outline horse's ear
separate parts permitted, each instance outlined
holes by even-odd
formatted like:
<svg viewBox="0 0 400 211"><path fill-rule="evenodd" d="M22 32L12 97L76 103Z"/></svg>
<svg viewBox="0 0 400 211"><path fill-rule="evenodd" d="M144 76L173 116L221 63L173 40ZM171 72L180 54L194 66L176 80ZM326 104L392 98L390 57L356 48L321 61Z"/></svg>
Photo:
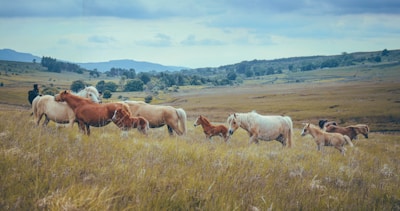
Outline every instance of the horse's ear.
<svg viewBox="0 0 400 211"><path fill-rule="evenodd" d="M237 117L235 112L234 114L233 114L235 118Z"/></svg>
<svg viewBox="0 0 400 211"><path fill-rule="evenodd" d="M67 92L67 90L64 90L64 94L68 93Z"/></svg>

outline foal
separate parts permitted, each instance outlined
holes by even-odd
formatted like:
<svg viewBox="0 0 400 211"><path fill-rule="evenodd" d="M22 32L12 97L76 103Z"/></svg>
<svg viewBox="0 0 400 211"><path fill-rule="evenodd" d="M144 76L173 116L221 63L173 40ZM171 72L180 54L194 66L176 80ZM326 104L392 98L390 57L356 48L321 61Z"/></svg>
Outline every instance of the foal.
<svg viewBox="0 0 400 211"><path fill-rule="evenodd" d="M118 108L114 111L114 115L112 116L112 120L119 128L125 132L131 129L132 128L137 128L139 132L140 132L146 136L149 129L149 123L145 118L141 117L132 117L127 111L120 108Z"/></svg>
<svg viewBox="0 0 400 211"><path fill-rule="evenodd" d="M343 135L339 133L328 133L324 131L323 131L318 127L312 124L308 123L306 123L306 124L302 131L301 136L306 136L304 135L310 134L314 139L317 145L319 151L321 151L321 147L324 146L333 146L340 151L343 156L345 153L345 148L343 147L345 143L349 144L351 148L353 145L349 137L345 135Z"/></svg>
<svg viewBox="0 0 400 211"><path fill-rule="evenodd" d="M228 134L228 129L226 126L222 125L215 125L211 124L207 118L201 115L200 114L194 123L194 125L195 127L199 125L201 125L206 136L206 138L212 140L210 139L214 136L218 136L223 137L225 142L227 142L228 141L230 137Z"/></svg>

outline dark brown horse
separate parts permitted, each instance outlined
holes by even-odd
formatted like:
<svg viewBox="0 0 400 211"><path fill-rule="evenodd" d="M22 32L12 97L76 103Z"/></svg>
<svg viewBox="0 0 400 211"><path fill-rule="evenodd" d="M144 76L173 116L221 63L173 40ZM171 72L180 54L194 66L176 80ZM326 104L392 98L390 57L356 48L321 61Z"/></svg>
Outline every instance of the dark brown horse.
<svg viewBox="0 0 400 211"><path fill-rule="evenodd" d="M112 116L114 115L114 111L119 108L123 109L129 113L130 113L129 108L126 104L122 103L108 103L98 104L93 102L88 99L73 95L71 92L66 90L61 92L54 97L57 102L66 102L68 105L74 112L81 132L85 134L90 135L90 126L99 127L104 126L108 124L112 121Z"/></svg>
<svg viewBox="0 0 400 211"><path fill-rule="evenodd" d="M117 108L114 113L112 120L120 129L126 132L127 131L133 128L137 128L140 133L147 135L149 128L149 123L145 118L141 117L132 117L130 113L121 108Z"/></svg>
<svg viewBox="0 0 400 211"><path fill-rule="evenodd" d="M206 136L206 138L212 140L210 139L214 136L218 136L223 137L225 142L227 142L228 141L230 137L228 133L228 129L226 126L222 125L215 125L211 124L207 118L201 115L195 120L194 125L195 127L199 125L201 125L203 129L203 131Z"/></svg>

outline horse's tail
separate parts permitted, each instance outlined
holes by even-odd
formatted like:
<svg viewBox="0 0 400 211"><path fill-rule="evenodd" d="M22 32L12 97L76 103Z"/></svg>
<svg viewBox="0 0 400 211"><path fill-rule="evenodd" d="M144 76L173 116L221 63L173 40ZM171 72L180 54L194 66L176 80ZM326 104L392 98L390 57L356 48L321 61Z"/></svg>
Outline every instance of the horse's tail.
<svg viewBox="0 0 400 211"><path fill-rule="evenodd" d="M187 128L186 130L186 125L187 117L186 112L181 108L177 108L176 110L178 117L180 123L183 130L183 132L182 130L183 134L186 134Z"/></svg>
<svg viewBox="0 0 400 211"><path fill-rule="evenodd" d="M32 102L32 111L31 116L33 115L35 123L38 121L39 116L37 115L39 115L38 112L39 114L38 107L40 105L38 105L40 96L38 95Z"/></svg>
<svg viewBox="0 0 400 211"><path fill-rule="evenodd" d="M354 146L350 138L348 137L350 136L344 135L343 136L344 138L348 145L349 143L350 147L354 147Z"/></svg>
<svg viewBox="0 0 400 211"><path fill-rule="evenodd" d="M291 148L293 145L293 123L290 117L288 116L286 116L284 117L286 122L287 122L289 128L287 136L287 140L288 148Z"/></svg>

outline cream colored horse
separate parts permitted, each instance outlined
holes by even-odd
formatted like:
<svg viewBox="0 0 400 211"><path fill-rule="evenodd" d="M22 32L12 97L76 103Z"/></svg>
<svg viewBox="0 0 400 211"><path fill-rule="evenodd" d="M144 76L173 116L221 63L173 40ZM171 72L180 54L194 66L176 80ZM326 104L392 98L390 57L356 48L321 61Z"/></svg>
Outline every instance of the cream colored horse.
<svg viewBox="0 0 400 211"><path fill-rule="evenodd" d="M333 146L337 149L344 155L345 155L345 151L344 144L346 143L350 145L350 147L353 147L353 144L350 139L347 135L343 135L339 133L329 133L322 130L319 127L309 123L305 123L305 125L301 133L301 136L306 136L304 135L310 134L314 139L317 145L317 149L320 151L322 150L322 146Z"/></svg>
<svg viewBox="0 0 400 211"><path fill-rule="evenodd" d="M42 96L38 96L33 100L32 105L33 112L36 125L40 125L39 124L43 116L45 116L45 121L43 122L43 126L46 126L49 122L51 120L57 123L62 124L67 124L68 122L68 127L72 127L74 123L75 119L75 115L71 108L64 102L55 102L54 96L48 95L44 95ZM101 102L100 95L97 89L93 86L89 86L75 94L82 97L87 98L94 102L99 103Z"/></svg>
<svg viewBox="0 0 400 211"><path fill-rule="evenodd" d="M250 137L249 143L253 142L258 143L258 140L270 141L275 140L279 142L284 146L288 145L289 149L292 145L292 141L293 125L291 118L287 116L264 116L257 113L255 111L247 113L238 113L232 114L228 117L227 122L229 126L229 134L231 135L240 127L246 130Z"/></svg>
<svg viewBox="0 0 400 211"><path fill-rule="evenodd" d="M148 104L142 101L123 101L129 105L132 116L139 116L143 117L149 121L150 128L157 128L162 126L167 125L169 134L172 135L174 130L178 135L182 135L186 134L186 123L187 119L186 112L181 108L175 108L171 106L158 105L154 105Z"/></svg>

